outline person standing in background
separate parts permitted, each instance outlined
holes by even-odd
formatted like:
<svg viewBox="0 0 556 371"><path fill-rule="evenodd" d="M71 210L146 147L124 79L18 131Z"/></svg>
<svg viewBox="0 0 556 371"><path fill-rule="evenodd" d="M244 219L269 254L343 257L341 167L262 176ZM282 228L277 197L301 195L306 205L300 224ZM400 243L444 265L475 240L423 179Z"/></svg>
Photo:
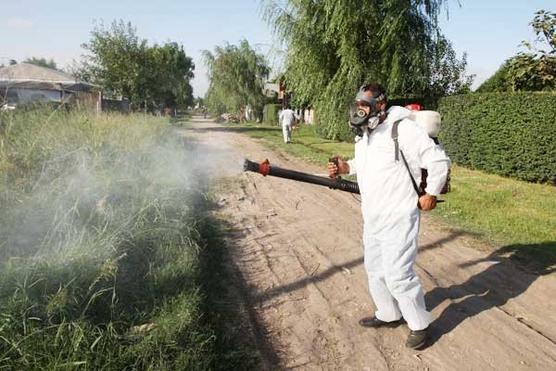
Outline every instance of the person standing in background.
<svg viewBox="0 0 556 371"><path fill-rule="evenodd" d="M279 113L279 121L282 127L283 136L284 142L287 144L291 142L291 136L292 126L295 124L296 118L294 111L287 107Z"/></svg>

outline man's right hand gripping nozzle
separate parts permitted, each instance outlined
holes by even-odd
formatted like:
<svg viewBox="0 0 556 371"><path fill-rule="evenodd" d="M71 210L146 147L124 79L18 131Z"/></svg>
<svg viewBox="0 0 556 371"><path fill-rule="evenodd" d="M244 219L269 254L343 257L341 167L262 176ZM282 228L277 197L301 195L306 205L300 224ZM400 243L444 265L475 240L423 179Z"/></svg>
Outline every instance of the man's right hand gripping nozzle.
<svg viewBox="0 0 556 371"><path fill-rule="evenodd" d="M327 166L329 177L334 179L338 177L338 175L343 174L348 174L350 170L349 165L343 158L337 155L335 155L329 159Z"/></svg>

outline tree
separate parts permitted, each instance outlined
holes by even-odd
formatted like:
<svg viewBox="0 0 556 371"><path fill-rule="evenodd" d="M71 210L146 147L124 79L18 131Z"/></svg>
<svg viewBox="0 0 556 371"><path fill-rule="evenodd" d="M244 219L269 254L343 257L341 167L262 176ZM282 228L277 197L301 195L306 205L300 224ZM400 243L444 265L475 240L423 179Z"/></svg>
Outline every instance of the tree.
<svg viewBox="0 0 556 371"><path fill-rule="evenodd" d="M321 133L327 137L347 137L349 133L345 124L347 108L358 86L365 81L377 81L386 87L391 97L427 96L432 98L455 93L467 89L470 81L464 74L466 60L458 61L450 43L440 35L436 18L443 0L388 0L355 2L351 0L291 0L279 3L273 0L268 0L266 4L265 18L273 25L276 33L288 48L285 66L286 85L293 93L294 103L311 105L315 107L317 123Z"/></svg>
<svg viewBox="0 0 556 371"><path fill-rule="evenodd" d="M535 13L534 20L530 23L537 37L536 44L544 44L549 48L545 49L540 49L534 44L530 44L526 42L521 43L529 50L526 52L522 52L512 59L509 65L508 74L509 84L512 91L528 90L531 91L552 90L556 90L556 14L542 10Z"/></svg>
<svg viewBox="0 0 556 371"><path fill-rule="evenodd" d="M101 86L107 94L128 97L134 106L151 109L180 106L185 108L191 104L193 99L190 81L193 76L194 65L191 58L186 55L182 45L172 42L166 44L149 46L147 40L139 38L133 25L120 21L112 23L110 27L98 26L91 33L91 40L81 46L91 53L85 56L79 65L74 64L74 71L77 75Z"/></svg>
<svg viewBox="0 0 556 371"><path fill-rule="evenodd" d="M53 59L48 60L45 58L40 58L32 57L22 61L25 63L31 64L44 67L53 69L57 70L57 65Z"/></svg>
<svg viewBox="0 0 556 371"><path fill-rule="evenodd" d="M187 57L182 46L174 42L170 42L163 45L156 45L146 49L145 64L143 67L146 73L143 81L142 88L148 100L159 102L163 106L170 107L179 106L184 108L192 105L193 101L192 89L189 82L193 75L192 68L193 64L191 58Z"/></svg>
<svg viewBox="0 0 556 371"><path fill-rule="evenodd" d="M512 61L513 57L506 60L493 75L483 82L475 91L481 93L492 92L502 92L511 90L509 83L508 76L509 67Z"/></svg>
<svg viewBox="0 0 556 371"><path fill-rule="evenodd" d="M516 55L505 61L492 77L486 80L476 91L481 92L508 91L531 91L556 90L556 13L539 10L530 24L532 26L537 38L533 44L524 41L522 44L527 50Z"/></svg>
<svg viewBox="0 0 556 371"><path fill-rule="evenodd" d="M475 75L466 75L467 59L466 53L463 54L461 60L457 58L456 54L449 41L444 36L440 35L436 43L430 68L431 72L430 79L430 86L426 89L428 96L437 98L449 95L468 93Z"/></svg>
<svg viewBox="0 0 556 371"><path fill-rule="evenodd" d="M119 95L129 98L132 102L145 100L144 93L141 89L140 82L143 77L141 62L144 58L145 50L147 46L146 40L139 40L136 34L136 29L129 23L114 21L108 29L102 23L92 31L89 43L85 43L81 46L91 54L84 56L83 67L91 77L93 82L103 87L105 94Z"/></svg>
<svg viewBox="0 0 556 371"><path fill-rule="evenodd" d="M268 77L270 70L263 56L257 53L252 49L247 40L243 40L237 45L217 46L213 52L204 49L203 55L209 71L210 84L205 99L205 103L212 112L219 114L226 112L234 112L239 114L248 105L253 109L257 117L261 116L264 103L263 86L265 81Z"/></svg>

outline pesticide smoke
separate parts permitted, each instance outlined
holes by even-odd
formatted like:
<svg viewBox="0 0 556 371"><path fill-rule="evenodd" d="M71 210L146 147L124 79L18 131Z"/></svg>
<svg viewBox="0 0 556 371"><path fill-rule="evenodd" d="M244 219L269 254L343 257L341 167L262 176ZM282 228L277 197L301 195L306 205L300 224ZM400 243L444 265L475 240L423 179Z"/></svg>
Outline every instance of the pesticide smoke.
<svg viewBox="0 0 556 371"><path fill-rule="evenodd" d="M221 144L204 145L179 138L167 128L150 128L147 124L127 122L121 125L109 122L112 127L100 132L92 124L77 128L71 121L79 118L74 117L50 124L52 128L41 128L41 135L32 148L14 136L11 151L28 154L34 161L30 170L16 178L5 175L2 180L2 205L0 209L0 234L3 242L0 246L0 261L15 257L38 259L50 258L60 262L77 257L89 256L102 260L108 259L133 230L149 227L146 221L159 211L162 217L169 217L161 212L166 206L180 204L187 209L193 197L203 191L214 176L233 175L241 172L241 159L235 157ZM31 136L36 127L29 128L31 132L20 132L13 135Z"/></svg>
<svg viewBox="0 0 556 371"><path fill-rule="evenodd" d="M2 336L4 343L2 362L10 362L20 369L32 363L38 368L49 369L68 365L70 360L94 360L95 365L118 363L121 369L168 363L167 354L174 354L186 344L185 349L204 349L212 334L199 334L200 286L200 252L204 251L202 237L208 224L203 218L206 197L203 193L213 176L234 175L241 171L241 161L228 153L222 143L202 144L179 137L164 119L140 115L93 116L77 112L34 112L0 113L0 299ZM148 334L138 334L134 331L148 321Z"/></svg>

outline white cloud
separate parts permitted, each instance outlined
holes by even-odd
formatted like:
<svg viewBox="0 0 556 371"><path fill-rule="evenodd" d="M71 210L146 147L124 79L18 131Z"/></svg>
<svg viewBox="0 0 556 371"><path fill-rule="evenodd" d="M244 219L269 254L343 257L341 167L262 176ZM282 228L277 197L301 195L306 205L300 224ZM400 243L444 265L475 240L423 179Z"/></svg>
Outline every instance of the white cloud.
<svg viewBox="0 0 556 371"><path fill-rule="evenodd" d="M23 18L13 17L8 19L6 23L8 27L18 29L25 29L32 28L34 24L32 20Z"/></svg>

